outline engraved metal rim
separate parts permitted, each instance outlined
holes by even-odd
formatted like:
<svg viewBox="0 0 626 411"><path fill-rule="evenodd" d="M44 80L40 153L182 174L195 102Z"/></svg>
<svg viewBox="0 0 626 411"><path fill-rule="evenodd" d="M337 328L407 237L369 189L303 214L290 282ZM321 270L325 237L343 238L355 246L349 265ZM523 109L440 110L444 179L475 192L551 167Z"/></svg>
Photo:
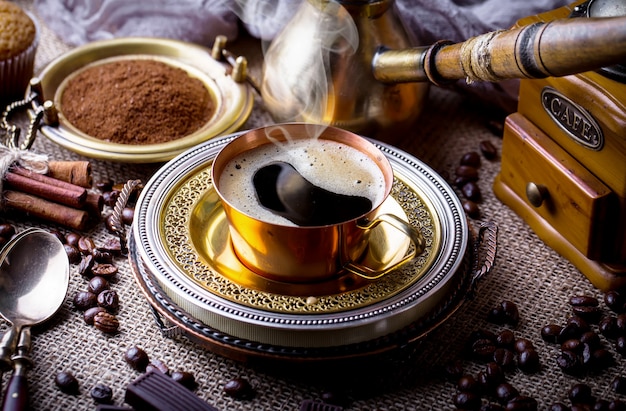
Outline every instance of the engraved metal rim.
<svg viewBox="0 0 626 411"><path fill-rule="evenodd" d="M440 254L422 279L389 299L358 309L336 313L299 315L279 314L242 306L205 292L183 275L179 275L179 268L172 260L159 236L160 210L171 189L184 174L200 167L238 133L207 142L180 155L169 162L147 182L138 201L132 235L137 243L137 252L146 269L177 294L177 305L209 326L239 338L245 338L259 342L284 346L306 346L313 347L350 344L379 337L401 329L437 305L450 291L451 281L458 272L467 249L469 230L458 198L448 184L430 168L409 154L379 142L373 141L388 157L395 171L414 176L435 207L435 213L441 220L442 232Z"/></svg>
<svg viewBox="0 0 626 411"><path fill-rule="evenodd" d="M56 126L44 125L39 129L43 135L58 144L70 150L87 157L134 163L160 162L169 160L184 151L211 138L234 132L243 125L251 113L254 101L253 89L246 83L237 83L229 76L227 67L211 57L210 50L198 45L170 39L131 37L97 41L75 48L57 58L47 65L39 75L45 100L58 100L57 92L66 77L90 64L98 63L108 59L123 58L135 55L141 58L154 58L184 69L201 80L207 87L220 108L207 123L198 131L174 141L156 144L136 145L109 143L76 131L73 127L68 127L63 122ZM29 115L33 115L34 111L30 110Z"/></svg>
<svg viewBox="0 0 626 411"><path fill-rule="evenodd" d="M404 349L409 344L418 342L442 324L458 310L470 295L472 286L477 285L471 282L470 269L471 264L469 251L465 256L461 274L448 294L439 305L421 319L392 334L354 344L329 347L294 347L270 345L253 340L238 338L208 326L183 310L164 293L138 256L135 239L131 236L128 243L130 265L140 289L146 296L155 313L155 319L165 336L172 338L184 335L210 350L217 349L223 354L237 360L241 360L241 355L258 358L305 361L319 361L355 358L375 354L380 354L396 349Z"/></svg>

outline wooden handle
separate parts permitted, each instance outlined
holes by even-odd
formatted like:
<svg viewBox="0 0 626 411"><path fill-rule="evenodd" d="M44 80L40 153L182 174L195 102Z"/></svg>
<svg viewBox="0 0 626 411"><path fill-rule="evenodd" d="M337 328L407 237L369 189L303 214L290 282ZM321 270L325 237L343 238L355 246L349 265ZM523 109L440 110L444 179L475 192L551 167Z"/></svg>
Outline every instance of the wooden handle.
<svg viewBox="0 0 626 411"><path fill-rule="evenodd" d="M440 42L432 46L403 50L381 50L374 56L373 69L375 78L384 82L430 81L436 84L452 80L465 79L469 82L478 81L494 82L514 78L533 78L556 77L588 71L626 62L626 16L606 18L576 18L560 19L545 23L540 22L509 30L490 32L460 43Z"/></svg>
<svg viewBox="0 0 626 411"><path fill-rule="evenodd" d="M28 384L26 375L17 372L17 369L11 377L8 384L3 401L2 408L3 411L15 411L27 409L28 399Z"/></svg>

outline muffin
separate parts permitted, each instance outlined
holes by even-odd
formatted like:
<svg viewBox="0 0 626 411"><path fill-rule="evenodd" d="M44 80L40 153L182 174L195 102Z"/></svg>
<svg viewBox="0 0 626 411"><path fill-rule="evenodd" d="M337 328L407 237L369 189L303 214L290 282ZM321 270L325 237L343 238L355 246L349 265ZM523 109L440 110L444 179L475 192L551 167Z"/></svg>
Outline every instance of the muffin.
<svg viewBox="0 0 626 411"><path fill-rule="evenodd" d="M25 91L33 73L35 55L38 42L38 32L35 20L25 11L15 4L8 1L0 0L0 103L6 104L23 98Z"/></svg>

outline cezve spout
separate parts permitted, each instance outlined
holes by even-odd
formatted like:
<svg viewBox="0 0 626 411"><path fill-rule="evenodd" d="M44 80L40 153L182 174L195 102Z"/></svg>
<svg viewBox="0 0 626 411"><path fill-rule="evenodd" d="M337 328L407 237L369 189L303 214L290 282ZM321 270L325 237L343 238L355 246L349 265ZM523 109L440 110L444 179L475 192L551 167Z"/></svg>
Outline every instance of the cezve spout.
<svg viewBox="0 0 626 411"><path fill-rule="evenodd" d="M490 32L456 44L440 41L431 46L397 50L379 49L372 60L374 77L383 83L426 82L440 84L464 78L469 82L478 81L494 82L507 79L557 77L593 70L612 65L626 63L626 15L621 17L560 19L545 23L537 23L509 30Z"/></svg>

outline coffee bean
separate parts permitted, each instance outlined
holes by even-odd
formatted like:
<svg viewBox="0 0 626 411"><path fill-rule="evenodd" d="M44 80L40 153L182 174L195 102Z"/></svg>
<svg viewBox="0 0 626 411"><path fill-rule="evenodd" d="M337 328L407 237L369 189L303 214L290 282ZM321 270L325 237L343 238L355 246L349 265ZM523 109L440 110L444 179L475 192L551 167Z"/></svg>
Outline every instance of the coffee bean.
<svg viewBox="0 0 626 411"><path fill-rule="evenodd" d="M71 372L67 371L62 371L57 373L55 377L55 385L63 392L69 394L79 394L79 382Z"/></svg>
<svg viewBox="0 0 626 411"><path fill-rule="evenodd" d="M121 245L120 240L117 236L112 238L108 238L104 243L99 249L102 251L107 253L113 256L117 256L121 255Z"/></svg>
<svg viewBox="0 0 626 411"><path fill-rule="evenodd" d="M508 348L513 348L516 340L515 334L512 330L504 329L506 330L502 330L497 336L496 339L496 343L499 347Z"/></svg>
<svg viewBox="0 0 626 411"><path fill-rule="evenodd" d="M622 313L626 311L626 297L620 291L611 290L604 294L603 298L605 303L610 310L616 313Z"/></svg>
<svg viewBox="0 0 626 411"><path fill-rule="evenodd" d="M538 409L538 405L537 401L533 398L528 396L520 395L507 402L505 409L508 411L535 411Z"/></svg>
<svg viewBox="0 0 626 411"><path fill-rule="evenodd" d="M540 371L540 361L538 352L532 348L527 348L519 353L517 358L518 368L525 373L534 373Z"/></svg>
<svg viewBox="0 0 626 411"><path fill-rule="evenodd" d="M558 402L550 405L549 410L550 411L571 411L571 408L563 403Z"/></svg>
<svg viewBox="0 0 626 411"><path fill-rule="evenodd" d="M250 383L246 379L242 378L236 378L226 382L223 388L224 392L229 396L238 399L248 399L254 396L254 390Z"/></svg>
<svg viewBox="0 0 626 411"><path fill-rule="evenodd" d="M626 409L626 403L623 401L619 399L614 399L610 401L609 401L606 409L610 411L625 411Z"/></svg>
<svg viewBox="0 0 626 411"><path fill-rule="evenodd" d="M570 401L574 404L593 404L595 401L595 397L593 396L591 387L588 385L583 383L579 383L572 386L568 392L568 397Z"/></svg>
<svg viewBox="0 0 626 411"><path fill-rule="evenodd" d="M481 398L478 394L471 392L462 391L457 393L456 393L453 399L454 404L458 409L467 410L478 410L481 405Z"/></svg>
<svg viewBox="0 0 626 411"><path fill-rule="evenodd" d="M509 349L505 348L497 348L494 352L493 357L493 361L504 369L507 370L512 370L516 365L516 356L514 352Z"/></svg>
<svg viewBox="0 0 626 411"><path fill-rule="evenodd" d="M475 167L463 165L461 165L456 168L455 173L456 176L459 177L466 179L466 181L474 181L478 180L478 169Z"/></svg>
<svg viewBox="0 0 626 411"><path fill-rule="evenodd" d="M99 276L95 276L90 279L90 280L88 284L88 291L93 293L97 295L104 291L109 289L110 287L109 281L103 277Z"/></svg>
<svg viewBox="0 0 626 411"><path fill-rule="evenodd" d="M95 262L99 263L100 264L111 264L113 261L113 256L110 252L102 250L101 248L97 248L93 250L91 254L93 255Z"/></svg>
<svg viewBox="0 0 626 411"><path fill-rule="evenodd" d="M454 381L458 380L463 374L464 370L462 361L456 360L446 365L444 369L445 374L448 379Z"/></svg>
<svg viewBox="0 0 626 411"><path fill-rule="evenodd" d="M485 339L476 340L472 346L472 353L475 358L483 360L488 360L492 358L494 353L496 349L495 343L491 340Z"/></svg>
<svg viewBox="0 0 626 411"><path fill-rule="evenodd" d="M600 337L596 332L592 331L587 331L581 335L580 340L582 343L586 343L590 345L593 349L599 348L602 344Z"/></svg>
<svg viewBox="0 0 626 411"><path fill-rule="evenodd" d="M91 396L97 403L108 404L112 402L113 393L112 389L108 386L102 383L98 383L91 389L90 394Z"/></svg>
<svg viewBox="0 0 626 411"><path fill-rule="evenodd" d="M146 372L151 371L157 371L167 375L170 373L169 368L163 361L157 359L150 361L150 362L146 367Z"/></svg>
<svg viewBox="0 0 626 411"><path fill-rule="evenodd" d="M541 329L541 336L544 341L552 343L559 343L559 337L563 328L563 327L557 324L548 324Z"/></svg>
<svg viewBox="0 0 626 411"><path fill-rule="evenodd" d="M574 352L578 354L582 351L582 342L578 339L569 339L567 340L561 344L561 350Z"/></svg>
<svg viewBox="0 0 626 411"><path fill-rule="evenodd" d="M90 237L84 236L82 236L78 239L77 248L85 255L91 254L92 252L96 247L95 242Z"/></svg>
<svg viewBox="0 0 626 411"><path fill-rule="evenodd" d="M484 140L479 143L479 148L484 157L489 160L494 160L497 156L497 148L491 142L487 140Z"/></svg>
<svg viewBox="0 0 626 411"><path fill-rule="evenodd" d="M88 325L94 325L95 316L99 313L102 312L106 312L105 308L99 306L95 306L88 309L84 311L83 318L84 322Z"/></svg>
<svg viewBox="0 0 626 411"><path fill-rule="evenodd" d="M503 121L499 119L491 119L487 121L486 126L495 136L501 137L503 136L504 128L504 121Z"/></svg>
<svg viewBox="0 0 626 411"><path fill-rule="evenodd" d="M63 244L66 253L68 257L69 263L73 265L78 264L80 263L82 256L80 252L77 247L74 246L66 243L67 244Z"/></svg>
<svg viewBox="0 0 626 411"><path fill-rule="evenodd" d="M586 320L579 316L574 315L574 316L569 317L566 322L566 326L570 326L571 325L577 327L579 335L579 336L583 333L589 331L591 328Z"/></svg>
<svg viewBox="0 0 626 411"><path fill-rule="evenodd" d="M626 336L619 336L615 341L615 349L617 353L623 356L626 356Z"/></svg>
<svg viewBox="0 0 626 411"><path fill-rule="evenodd" d="M593 324L597 324L600 320L603 313L601 308L597 306L590 306L583 305L579 306L573 306L572 309L575 315L580 317Z"/></svg>
<svg viewBox="0 0 626 411"><path fill-rule="evenodd" d="M460 165L471 166L469 167L479 168L481 164L481 160L480 155L477 151L472 151L467 153L462 156L460 161Z"/></svg>
<svg viewBox="0 0 626 411"><path fill-rule="evenodd" d="M131 225L134 219L135 209L132 207L124 207L121 214L121 219L123 223L127 225Z"/></svg>
<svg viewBox="0 0 626 411"><path fill-rule="evenodd" d="M87 255L85 256L84 256L79 264L78 271L81 275L86 277L90 277L94 274L93 273L92 271L95 264L95 260L93 256L91 255Z"/></svg>
<svg viewBox="0 0 626 411"><path fill-rule="evenodd" d="M460 377L457 382L457 389L460 391L464 391L468 392L479 393L481 388L479 382L474 376L469 374L465 374Z"/></svg>
<svg viewBox="0 0 626 411"><path fill-rule="evenodd" d="M464 211L470 218L474 219L478 219L480 216L480 210L477 204L474 202L470 200L463 200L462 202L462 206Z"/></svg>
<svg viewBox="0 0 626 411"><path fill-rule="evenodd" d="M577 354L570 351L561 351L557 357L556 362L560 369L565 373L571 375L577 375L581 373L582 369L582 365Z"/></svg>
<svg viewBox="0 0 626 411"><path fill-rule="evenodd" d="M84 311L88 309L97 305L97 296L93 293L86 291L82 291L76 293L73 300L73 304L75 308L81 311Z"/></svg>
<svg viewBox="0 0 626 411"><path fill-rule="evenodd" d="M108 312L104 311L105 312L98 312L94 317L94 326L99 330L106 333L111 334L116 333L119 328L119 321L116 316Z"/></svg>
<svg viewBox="0 0 626 411"><path fill-rule="evenodd" d="M617 319L613 316L605 316L600 320L598 324L598 328L601 334L606 338L610 340L616 339L620 334L617 324Z"/></svg>
<svg viewBox="0 0 626 411"><path fill-rule="evenodd" d="M520 353L529 349L533 349L535 348L533 343L531 340L524 338L520 338L515 341L515 343L514 347L517 353Z"/></svg>
<svg viewBox="0 0 626 411"><path fill-rule="evenodd" d="M171 378L185 387L193 391L197 386L197 384L194 376L192 373L183 371L175 371L171 373Z"/></svg>
<svg viewBox="0 0 626 411"><path fill-rule="evenodd" d="M73 233L70 233L66 234L66 243L72 245L76 247L78 247L78 242L81 237L82 237L80 234L71 232Z"/></svg>
<svg viewBox="0 0 626 411"><path fill-rule="evenodd" d="M9 239L13 237L16 233L16 229L15 228L12 224L6 223L0 223L0 237L5 237L3 238Z"/></svg>
<svg viewBox="0 0 626 411"><path fill-rule="evenodd" d="M596 307L600 304L599 303L598 299L592 296L586 295L577 295L579 296L574 296L570 297L569 301L570 305L575 306L592 306Z"/></svg>
<svg viewBox="0 0 626 411"><path fill-rule="evenodd" d="M519 314L518 309L516 304L510 301L502 301L500 304L492 308L488 313L487 320L495 324L508 324L514 326L518 324L519 320Z"/></svg>
<svg viewBox="0 0 626 411"><path fill-rule="evenodd" d="M134 369L143 373L150 362L148 354L142 349L136 346L131 346L133 347L128 348L124 354L124 360Z"/></svg>
<svg viewBox="0 0 626 411"><path fill-rule="evenodd" d="M481 202L482 196L479 186L474 181L470 181L462 186L461 190L465 198L474 202Z"/></svg>
<svg viewBox="0 0 626 411"><path fill-rule="evenodd" d="M619 335L626 335L626 315L625 313L622 313L618 314L615 321L616 321L616 327L619 333Z"/></svg>
<svg viewBox="0 0 626 411"><path fill-rule="evenodd" d="M101 179L103 180L96 181L94 185L97 189L103 193L111 190L113 186L114 182L112 179Z"/></svg>
<svg viewBox="0 0 626 411"><path fill-rule="evenodd" d="M602 348L597 349L590 349L591 353L591 357L588 366L590 371L595 372L603 371L614 364L614 360L613 356L609 350Z"/></svg>
<svg viewBox="0 0 626 411"><path fill-rule="evenodd" d="M511 384L506 382L500 384L496 387L495 394L496 392L496 397L500 403L505 404L514 398L520 395L519 391Z"/></svg>
<svg viewBox="0 0 626 411"><path fill-rule="evenodd" d="M101 292L97 295L97 304L102 307L111 312L113 312L119 308L119 297L116 291L108 289Z"/></svg>
<svg viewBox="0 0 626 411"><path fill-rule="evenodd" d="M104 204L110 207L115 207L117 201L121 192L118 190L113 190L102 193Z"/></svg>
<svg viewBox="0 0 626 411"><path fill-rule="evenodd" d="M97 264L91 269L92 275L101 276L108 279L115 276L118 272L118 268L114 265L105 263L103 264Z"/></svg>
<svg viewBox="0 0 626 411"><path fill-rule="evenodd" d="M614 392L618 394L626 394L626 377L622 376L615 376L611 383L611 387Z"/></svg>

